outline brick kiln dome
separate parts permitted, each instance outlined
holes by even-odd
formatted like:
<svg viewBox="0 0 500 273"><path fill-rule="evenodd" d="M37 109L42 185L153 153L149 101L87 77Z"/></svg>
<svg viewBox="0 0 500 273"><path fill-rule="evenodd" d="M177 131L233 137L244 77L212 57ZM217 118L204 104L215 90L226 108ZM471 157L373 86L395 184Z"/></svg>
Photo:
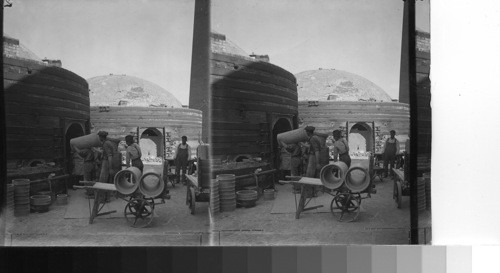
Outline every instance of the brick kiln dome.
<svg viewBox="0 0 500 273"><path fill-rule="evenodd" d="M322 100L345 101L368 101L391 102L391 98L384 90L365 78L355 74L344 71L332 69L320 69L316 70L311 70L302 72L295 75L298 86L298 100Z"/></svg>
<svg viewBox="0 0 500 273"><path fill-rule="evenodd" d="M157 85L148 81L136 77L124 75L111 75L99 76L88 79L90 103L91 106L153 106L176 107L182 107L181 102L176 99L171 93Z"/></svg>
<svg viewBox="0 0 500 273"><path fill-rule="evenodd" d="M4 35L3 38L4 49L4 53L3 54L7 57L17 59L22 59L34 61L42 63L42 59L21 43L20 43L18 39L11 37L7 35Z"/></svg>
<svg viewBox="0 0 500 273"><path fill-rule="evenodd" d="M227 39L225 35L212 31L211 34L211 48L212 52L221 54L242 56L249 58L249 54L247 53L233 42Z"/></svg>

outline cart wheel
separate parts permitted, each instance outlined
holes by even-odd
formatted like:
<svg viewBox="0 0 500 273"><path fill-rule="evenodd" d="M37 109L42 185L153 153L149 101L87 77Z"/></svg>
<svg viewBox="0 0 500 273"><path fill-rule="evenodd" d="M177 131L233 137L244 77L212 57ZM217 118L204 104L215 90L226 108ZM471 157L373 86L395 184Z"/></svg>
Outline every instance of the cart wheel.
<svg viewBox="0 0 500 273"><path fill-rule="evenodd" d="M402 198L402 186L400 181L397 181L395 184L395 190L394 188L395 194L395 200L397 207L397 208L401 208Z"/></svg>
<svg viewBox="0 0 500 273"><path fill-rule="evenodd" d="M360 194L344 193L338 193L333 199L330 206L332 214L336 217L338 221L343 222L351 222L357 219L360 210L361 198Z"/></svg>
<svg viewBox="0 0 500 273"><path fill-rule="evenodd" d="M193 187L189 187L188 190L188 194L190 201L189 206L190 212L193 216L195 213L195 204L196 202L195 191Z"/></svg>
<svg viewBox="0 0 500 273"><path fill-rule="evenodd" d="M152 200L151 202L145 199L141 198L131 198L125 207L124 214L125 217L130 226L137 228L141 228L147 226L152 222L154 213L154 201Z"/></svg>

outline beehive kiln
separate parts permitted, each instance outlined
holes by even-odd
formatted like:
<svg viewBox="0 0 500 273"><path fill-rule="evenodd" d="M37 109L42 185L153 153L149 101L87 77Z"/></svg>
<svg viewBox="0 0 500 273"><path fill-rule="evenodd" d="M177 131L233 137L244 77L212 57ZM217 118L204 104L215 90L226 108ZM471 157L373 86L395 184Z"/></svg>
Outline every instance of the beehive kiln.
<svg viewBox="0 0 500 273"><path fill-rule="evenodd" d="M51 62L43 61L32 52L20 43L18 39L3 36L4 50L3 56L4 64L4 85L6 120L7 152L8 180L19 177L34 179L45 177L51 173L63 173L66 166L66 171L70 171L71 163L69 144L69 139L83 135L89 131L89 122L90 116L88 86L87 82L81 77L72 72L60 67L61 61Z"/></svg>
<svg viewBox="0 0 500 273"><path fill-rule="evenodd" d="M181 104L172 94L155 84L132 76L110 74L105 76L99 76L88 79L90 91L90 112L92 132L97 132L103 130L109 132L109 137L122 139L129 134L138 136L144 160L149 161L154 161L161 158L166 159L172 158L175 151L175 145L180 143L182 135L186 135L192 150L192 155L196 155L196 151L201 135L201 128L202 114L199 110L183 108Z"/></svg>
<svg viewBox="0 0 500 273"><path fill-rule="evenodd" d="M334 69L319 69L302 72L296 75L298 87L299 124L316 126L316 131L331 134L333 130L338 129L342 130L349 140L350 152L353 155L363 156L368 152L380 153L384 140L389 136L389 130L396 130L396 138L400 141L401 151L405 149L404 144L409 135L409 104L394 102L382 89L363 77L352 73ZM331 145L331 139L327 142Z"/></svg>
<svg viewBox="0 0 500 273"><path fill-rule="evenodd" d="M289 72L268 62L269 58L265 56L261 58L255 55L251 57L236 45L228 40L223 34L211 33L212 46L210 79L212 96L211 112L212 140L213 158L238 161L242 158L253 157L260 157L272 163L277 150L276 135L297 127L297 89L295 77Z"/></svg>

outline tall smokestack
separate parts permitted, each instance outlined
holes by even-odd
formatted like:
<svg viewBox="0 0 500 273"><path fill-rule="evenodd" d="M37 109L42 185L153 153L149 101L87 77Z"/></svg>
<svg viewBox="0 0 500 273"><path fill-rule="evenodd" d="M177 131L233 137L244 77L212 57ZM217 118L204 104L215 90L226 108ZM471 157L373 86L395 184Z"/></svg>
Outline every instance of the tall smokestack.
<svg viewBox="0 0 500 273"><path fill-rule="evenodd" d="M191 75L190 86L189 107L192 109L197 109L203 111L202 126L202 140L206 143L210 143L210 112L211 96L209 79L210 65L209 61L211 52L210 35L210 0L196 0L195 5L193 39L192 54Z"/></svg>

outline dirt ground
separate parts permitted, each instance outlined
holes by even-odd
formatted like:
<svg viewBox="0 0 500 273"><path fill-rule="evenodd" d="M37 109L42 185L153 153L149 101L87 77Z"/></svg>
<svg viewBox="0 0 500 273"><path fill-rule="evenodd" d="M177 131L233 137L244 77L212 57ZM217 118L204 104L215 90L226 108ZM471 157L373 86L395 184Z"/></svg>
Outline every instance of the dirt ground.
<svg viewBox="0 0 500 273"><path fill-rule="evenodd" d="M257 245L314 245L337 244L408 244L410 221L409 196L403 196L402 209L397 209L392 198L393 182L389 178L381 181L377 178L374 183L378 192L362 202L361 211L357 221L348 223L340 222L329 212L313 213L302 213L300 219L295 219L294 204L292 200L292 212L271 215L274 200L266 201L261 197L254 208L239 208L231 212L222 212L213 216L208 214L208 202L196 202L196 215L190 214L185 203L186 193L186 186L179 185L174 188L167 184L172 198L164 204L157 205L155 211L158 215L147 228L133 228L128 225L121 211L116 212L115 218L97 217L93 224L88 224L88 217L77 219L64 219L67 206L52 205L47 213L32 213L25 217L13 217L11 213L4 216L5 229L4 246L167 246L232 245L238 246ZM430 233L431 219L429 210L420 214L420 240L430 242ZM277 185L277 195L293 195L291 185ZM75 198L83 196L70 190L69 202L76 202ZM81 209L88 213L88 205L84 205Z"/></svg>
<svg viewBox="0 0 500 273"><path fill-rule="evenodd" d="M377 192L368 199L363 199L361 205L361 211L357 220L349 223L340 222L329 212L301 214L300 219L295 219L295 213L271 214L274 201L264 201L262 197L257 202L256 206L252 208L238 208L234 211L217 213L214 218L214 240L217 245L313 245L336 244L409 244L410 219L409 196L404 196L401 210L397 208L392 198L393 190L393 181L387 178L382 181L377 177L374 182ZM430 211L425 211L419 216L421 238L423 243L425 231L426 240L430 241ZM291 185L277 185L277 195L293 195ZM290 205L294 206L293 200Z"/></svg>
<svg viewBox="0 0 500 273"><path fill-rule="evenodd" d="M187 246L208 245L208 231L210 227L208 219L208 202L197 202L196 215L191 215L185 202L186 198L186 187L178 184L174 189L168 184L171 197L166 203L155 206L155 213L159 216L154 218L150 226L143 228L134 228L129 226L123 216L123 210L117 211L115 218L97 217L93 224L89 224L89 218L73 219L65 219L64 216L66 212L67 206L52 205L49 211L44 213L32 213L28 216L22 217L13 217L11 213L6 215L5 246L12 246L174 246L182 245ZM70 190L68 202L76 202L75 198L85 198L80 194ZM89 208L85 205L81 209L88 212Z"/></svg>

